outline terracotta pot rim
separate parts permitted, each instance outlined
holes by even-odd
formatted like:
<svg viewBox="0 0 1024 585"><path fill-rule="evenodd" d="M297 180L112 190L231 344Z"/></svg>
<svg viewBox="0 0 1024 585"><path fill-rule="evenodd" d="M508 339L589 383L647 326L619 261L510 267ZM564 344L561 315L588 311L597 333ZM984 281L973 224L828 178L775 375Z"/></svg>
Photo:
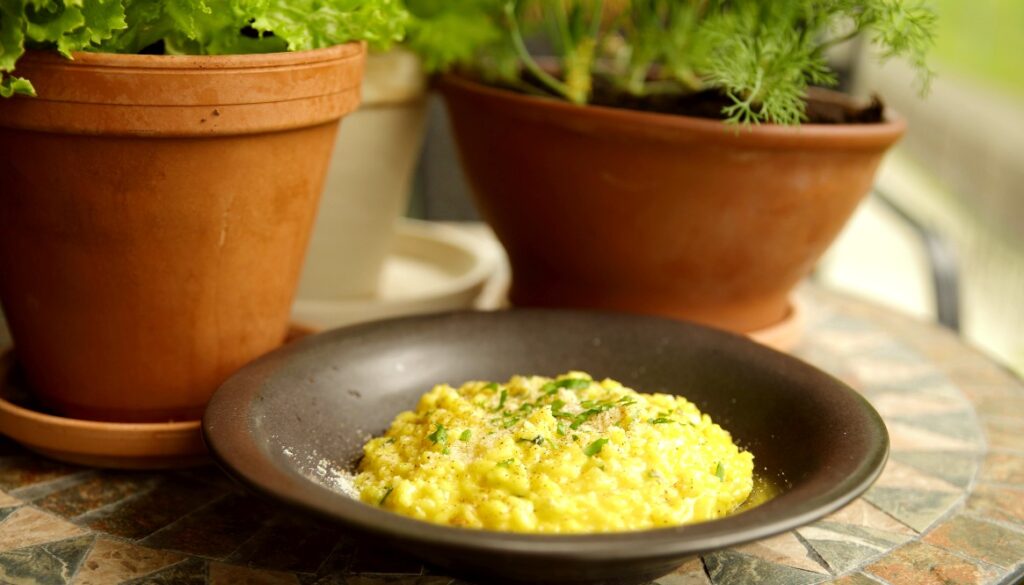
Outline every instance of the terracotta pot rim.
<svg viewBox="0 0 1024 585"><path fill-rule="evenodd" d="M27 62L57 62L67 66L121 69L157 69L170 70L209 69L218 70L290 67L360 57L364 50L365 42L351 42L319 49L266 53L218 55L150 55L73 51L71 60L49 50L27 50L21 60Z"/></svg>
<svg viewBox="0 0 1024 585"><path fill-rule="evenodd" d="M74 53L76 60L69 60L53 52L36 52L19 61L17 73L32 80L38 93L36 97L17 97L0 104L0 127L43 132L89 135L182 137L189 136L223 136L285 131L335 122L358 107L366 44L355 42L323 49L278 53L212 56L130 55L107 53Z"/></svg>
<svg viewBox="0 0 1024 585"><path fill-rule="evenodd" d="M893 144L906 131L906 121L889 107L885 111L885 121L873 124L803 124L799 126L785 126L774 124L763 124L742 128L731 126L721 121L681 115L675 115L593 105L579 106L555 99L528 95L480 83L458 74L448 73L440 76L439 87L443 94L453 90L477 94L493 101L517 107L524 111L543 112L550 115L549 120L565 125L577 125L574 121L584 115L591 121L615 126L617 132L648 136L654 131L678 133L682 132L718 141L725 139L733 143L737 139L750 143L768 142L775 146L789 145L803 147L833 144L838 147L876 148Z"/></svg>

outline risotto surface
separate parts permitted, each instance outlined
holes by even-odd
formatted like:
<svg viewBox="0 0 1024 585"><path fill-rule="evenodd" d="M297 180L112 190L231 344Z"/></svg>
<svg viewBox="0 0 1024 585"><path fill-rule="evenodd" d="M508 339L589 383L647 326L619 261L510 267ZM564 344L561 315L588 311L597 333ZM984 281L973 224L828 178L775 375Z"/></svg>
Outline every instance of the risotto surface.
<svg viewBox="0 0 1024 585"><path fill-rule="evenodd" d="M506 531L542 533L578 533L638 530L709 520L731 513L750 496L753 485L753 455L735 446L729 434L684 398L665 394L642 394L609 379L595 381L583 372L571 372L555 378L516 376L504 384L471 381L458 388L439 384L422 397L415 411L399 413L385 435L366 443L355 486L364 502L423 520L457 526Z"/></svg>

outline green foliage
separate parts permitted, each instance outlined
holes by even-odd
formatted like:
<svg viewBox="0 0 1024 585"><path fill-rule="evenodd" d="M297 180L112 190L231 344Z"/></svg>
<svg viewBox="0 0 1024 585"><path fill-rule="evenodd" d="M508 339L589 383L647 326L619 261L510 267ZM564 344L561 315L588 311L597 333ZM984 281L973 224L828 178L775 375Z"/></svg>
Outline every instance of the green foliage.
<svg viewBox="0 0 1024 585"><path fill-rule="evenodd" d="M478 50L499 43L503 37L499 19L501 4L492 0L460 0L456 2L449 0L404 0L410 16L405 43L409 48L421 56L428 72L442 70L454 63L465 62L474 58Z"/></svg>
<svg viewBox="0 0 1024 585"><path fill-rule="evenodd" d="M0 0L0 96L7 97L16 93L35 94L30 82L11 75L26 47L56 50L69 58L73 51L136 53L161 41L167 54L244 54L321 48L352 41L368 41L372 46L384 47L402 38L407 15L399 0Z"/></svg>
<svg viewBox="0 0 1024 585"><path fill-rule="evenodd" d="M587 104L597 83L640 97L658 93L684 94L705 90L718 90L731 101L722 114L729 122L795 124L805 119L805 98L809 85L833 85L836 79L825 58L828 48L862 35L880 50L883 58L906 58L918 71L921 92L926 91L932 74L926 59L933 42L937 16L924 0L491 0L491 9L485 12L493 26L499 26L515 54L514 66L497 71L482 56L491 52L462 46L461 56L439 61L442 66L458 66L522 89L556 96L578 104ZM555 70L543 67L527 48L526 39L537 33L544 36L558 58ZM493 6L503 4L501 13Z"/></svg>

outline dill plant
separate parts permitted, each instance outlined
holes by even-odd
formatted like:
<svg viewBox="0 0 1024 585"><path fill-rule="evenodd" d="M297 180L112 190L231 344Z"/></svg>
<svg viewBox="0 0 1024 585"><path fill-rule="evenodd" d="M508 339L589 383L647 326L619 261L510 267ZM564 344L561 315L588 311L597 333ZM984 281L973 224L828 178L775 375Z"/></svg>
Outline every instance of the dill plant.
<svg viewBox="0 0 1024 585"><path fill-rule="evenodd" d="M418 47L435 69L457 67L489 81L582 104L590 103L598 84L626 96L684 95L713 90L728 98L721 117L731 123L757 123L796 124L806 119L806 95L810 85L833 86L837 80L826 59L828 49L862 34L885 58L905 58L917 69L919 90L926 92L932 73L926 58L933 44L937 16L925 0L466 0L468 9L448 7L450 12L460 12L475 37L461 36L456 30L439 38L438 45ZM553 51L558 67L548 68L530 51L528 40L538 37ZM462 42L458 51L444 51Z"/></svg>

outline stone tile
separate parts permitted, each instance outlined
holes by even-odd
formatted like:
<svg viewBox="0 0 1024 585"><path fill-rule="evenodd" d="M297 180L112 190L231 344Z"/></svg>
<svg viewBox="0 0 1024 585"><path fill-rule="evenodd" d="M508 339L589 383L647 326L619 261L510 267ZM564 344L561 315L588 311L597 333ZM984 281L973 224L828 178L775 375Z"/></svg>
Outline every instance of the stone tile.
<svg viewBox="0 0 1024 585"><path fill-rule="evenodd" d="M251 568L217 562L211 562L209 566L208 585L299 585L298 578L290 573Z"/></svg>
<svg viewBox="0 0 1024 585"><path fill-rule="evenodd" d="M978 484L967 499L966 508L971 511L990 519L1024 525L1024 490L1019 489Z"/></svg>
<svg viewBox="0 0 1024 585"><path fill-rule="evenodd" d="M912 536L916 534L914 530L880 510L863 499L859 498L839 511L827 517L823 521L835 524L842 524L873 529L888 533Z"/></svg>
<svg viewBox="0 0 1024 585"><path fill-rule="evenodd" d="M961 499L963 494L884 487L876 487L870 489L864 496L866 500L888 514L919 532L923 532L944 514Z"/></svg>
<svg viewBox="0 0 1024 585"><path fill-rule="evenodd" d="M900 422L886 422L890 437L891 448L893 452L910 451L937 451L976 452L980 451L980 443L973 441L969 441L948 436L926 429L917 427Z"/></svg>
<svg viewBox="0 0 1024 585"><path fill-rule="evenodd" d="M831 582L831 585L880 585L880 582L862 573L854 573L837 579Z"/></svg>
<svg viewBox="0 0 1024 585"><path fill-rule="evenodd" d="M893 459L888 462L882 474L875 483L876 487L898 488L908 490L915 490L954 493L960 493L962 490L956 486L942 479L923 473L912 467L901 463Z"/></svg>
<svg viewBox="0 0 1024 585"><path fill-rule="evenodd" d="M889 342L889 336L880 330L874 329L840 329L818 330L814 338L815 345L822 347L834 353L845 354L853 354L864 353L876 350Z"/></svg>
<svg viewBox="0 0 1024 585"><path fill-rule="evenodd" d="M18 509L17 507L9 507L5 508L0 508L0 523L4 520Z"/></svg>
<svg viewBox="0 0 1024 585"><path fill-rule="evenodd" d="M903 418L910 413L916 416L939 415L959 412L962 416L969 413L969 405L964 398L957 396L936 396L920 392L911 393L880 393L872 396L870 402L875 408L886 420Z"/></svg>
<svg viewBox="0 0 1024 585"><path fill-rule="evenodd" d="M354 574L383 574L406 575L418 575L423 573L422 563L408 555L390 548L377 545L357 547L348 570Z"/></svg>
<svg viewBox="0 0 1024 585"><path fill-rule="evenodd" d="M71 475L81 473L84 469L33 456L16 457L5 460L0 460L0 490L11 492L51 481Z"/></svg>
<svg viewBox="0 0 1024 585"><path fill-rule="evenodd" d="M333 549L316 572L319 576L324 577L334 575L344 575L348 574L359 545L345 538L343 538L337 541ZM383 546L387 547L389 545L375 545L367 543L366 546Z"/></svg>
<svg viewBox="0 0 1024 585"><path fill-rule="evenodd" d="M987 385L1013 387L1020 387L1020 382L1017 377L1008 370L998 365L983 355L972 352L964 355L970 358L959 362L942 364L944 372L961 385Z"/></svg>
<svg viewBox="0 0 1024 585"><path fill-rule="evenodd" d="M710 585L710 581L704 570L703 562L699 558L695 558L685 563L670 574L660 578L653 582L653 585ZM416 585L425 585L419 583Z"/></svg>
<svg viewBox="0 0 1024 585"><path fill-rule="evenodd" d="M985 458L982 464L980 480L993 483L1008 484L1024 487L1024 456L1001 453L990 453ZM1024 435L1020 439L1024 443Z"/></svg>
<svg viewBox="0 0 1024 585"><path fill-rule="evenodd" d="M808 311L822 311L819 318L818 325L809 333L815 337L825 335L837 331L851 332L866 331L882 331L878 327L862 318L851 316L846 310L839 312L832 308L836 297L825 297L811 290L810 295L811 301L808 305Z"/></svg>
<svg viewBox="0 0 1024 585"><path fill-rule="evenodd" d="M339 582L345 585L419 585L420 578L415 576L393 576L371 575L352 575ZM317 581L316 585L329 585L321 581Z"/></svg>
<svg viewBox="0 0 1024 585"><path fill-rule="evenodd" d="M924 543L916 542L907 545L868 566L865 572L883 579L891 585L982 585L997 576L997 572L990 568L961 558L936 547Z"/></svg>
<svg viewBox="0 0 1024 585"><path fill-rule="evenodd" d="M923 383L930 382L946 378L930 364L914 356L898 355L891 356L881 355L858 356L850 361L850 367L853 373L861 382L867 388L880 391L902 388L909 390Z"/></svg>
<svg viewBox="0 0 1024 585"><path fill-rule="evenodd" d="M449 577L435 576L428 575L417 578L415 585L456 585L456 580ZM696 585L707 585L707 582L699 584L693 584Z"/></svg>
<svg viewBox="0 0 1024 585"><path fill-rule="evenodd" d="M229 495L189 514L147 537L140 543L155 548L169 549L209 558L222 559L232 553L264 526L273 513L263 501L249 495L237 494Z"/></svg>
<svg viewBox="0 0 1024 585"><path fill-rule="evenodd" d="M157 479L149 475L105 473L63 489L53 492L34 502L36 506L66 518L73 518L105 506L118 502L154 487Z"/></svg>
<svg viewBox="0 0 1024 585"><path fill-rule="evenodd" d="M751 585L784 583L788 585L811 585L828 579L827 575L802 570L775 564L758 558L730 551L724 551L705 555L704 560L712 585Z"/></svg>
<svg viewBox="0 0 1024 585"><path fill-rule="evenodd" d="M1011 396L995 397L980 397L974 400L975 411L981 416L1000 416L1020 420L1024 420L1024 395L1016 394Z"/></svg>
<svg viewBox="0 0 1024 585"><path fill-rule="evenodd" d="M1024 561L1024 533L1015 531L984 521L964 515L958 515L934 529L924 538L925 542L953 552L963 554L1008 569Z"/></svg>
<svg viewBox="0 0 1024 585"><path fill-rule="evenodd" d="M124 582L120 585L207 585L208 566L206 561L193 558L160 570L151 574Z"/></svg>
<svg viewBox="0 0 1024 585"><path fill-rule="evenodd" d="M1024 418L1016 419L999 416L1000 417L985 417L980 420L990 448L1024 452Z"/></svg>
<svg viewBox="0 0 1024 585"><path fill-rule="evenodd" d="M975 416L968 410L957 412L929 415L920 415L913 413L886 419L886 423L896 423L932 432L973 444L981 443L982 431Z"/></svg>
<svg viewBox="0 0 1024 585"><path fill-rule="evenodd" d="M828 570L813 559L807 547L797 537L792 531L770 538L748 544L732 550L757 558L774 563L818 573L827 574Z"/></svg>
<svg viewBox="0 0 1024 585"><path fill-rule="evenodd" d="M1015 390L1012 386L1004 384L998 385L989 385L970 383L965 383L958 386L961 393L970 399L972 403L983 398L999 398L1013 396Z"/></svg>
<svg viewBox="0 0 1024 585"><path fill-rule="evenodd" d="M826 563L833 573L840 574L859 567L870 558L878 556L913 538L913 534L903 533L892 533L870 528L823 521L801 528L797 531Z"/></svg>
<svg viewBox="0 0 1024 585"><path fill-rule="evenodd" d="M172 477L177 480L181 481L207 483L222 488L227 492L233 492L244 493L237 482L213 465L207 465L198 467L179 470L163 475L166 477Z"/></svg>
<svg viewBox="0 0 1024 585"><path fill-rule="evenodd" d="M25 584L42 585L64 585L76 571L92 543L93 536L80 536L74 538L0 553L0 583L15 585Z"/></svg>
<svg viewBox="0 0 1024 585"><path fill-rule="evenodd" d="M174 522L193 511L224 495L223 490L204 483L170 481L162 483L152 490L130 499L117 506L100 509L80 517L79 521L96 531L132 539L140 539Z"/></svg>
<svg viewBox="0 0 1024 585"><path fill-rule="evenodd" d="M144 576L153 573L182 561L185 557L177 553L155 550L100 536L83 562L71 585L108 585Z"/></svg>
<svg viewBox="0 0 1024 585"><path fill-rule="evenodd" d="M262 568L303 573L315 573L331 555L342 534L338 528L327 523L302 519L297 517L278 516L228 558L228 562ZM344 569L348 564L347 558L339 568ZM355 551L348 550L348 558Z"/></svg>
<svg viewBox="0 0 1024 585"><path fill-rule="evenodd" d="M81 472L60 477L51 481L43 482L28 486L13 491L10 493L25 502L33 502L46 497L52 493L66 489L81 483L94 476L95 472Z"/></svg>
<svg viewBox="0 0 1024 585"><path fill-rule="evenodd" d="M66 539L86 534L85 530L67 521L50 514L26 506L19 508L9 515L0 525L0 551L8 551Z"/></svg>
<svg viewBox="0 0 1024 585"><path fill-rule="evenodd" d="M0 508L4 508L21 505L22 501L12 496L6 493L7 492L0 491Z"/></svg>
<svg viewBox="0 0 1024 585"><path fill-rule="evenodd" d="M977 456L973 454L941 452L917 451L892 453L890 459L895 462L907 465L929 475L940 478L962 489L966 489L975 476L978 468Z"/></svg>

